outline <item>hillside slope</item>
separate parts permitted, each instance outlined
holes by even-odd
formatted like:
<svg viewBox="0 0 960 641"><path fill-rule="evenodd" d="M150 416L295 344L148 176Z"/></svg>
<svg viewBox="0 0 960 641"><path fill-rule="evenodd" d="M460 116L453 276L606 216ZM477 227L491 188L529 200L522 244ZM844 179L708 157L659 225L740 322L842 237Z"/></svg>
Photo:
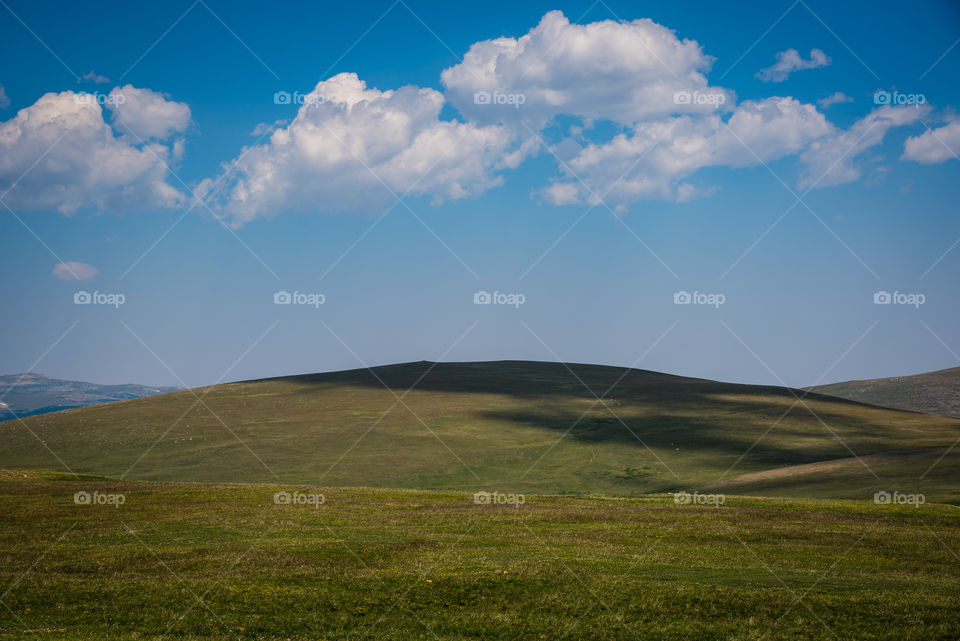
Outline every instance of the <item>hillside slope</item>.
<svg viewBox="0 0 960 641"><path fill-rule="evenodd" d="M825 498L868 498L878 490L924 491L930 500L960 502L960 448L947 451L960 435L960 421L867 406L815 394L798 403L799 392L785 388L729 384L644 371L592 365L505 361L480 363L412 363L359 370L234 383L42 415L0 424L0 468L57 469L145 480L241 482L285 482L337 486L478 489L532 493L600 493L629 495L678 489Z"/></svg>
<svg viewBox="0 0 960 641"><path fill-rule="evenodd" d="M809 388L814 392L880 406L951 417L960 418L960 367L921 374L908 376L842 382Z"/></svg>

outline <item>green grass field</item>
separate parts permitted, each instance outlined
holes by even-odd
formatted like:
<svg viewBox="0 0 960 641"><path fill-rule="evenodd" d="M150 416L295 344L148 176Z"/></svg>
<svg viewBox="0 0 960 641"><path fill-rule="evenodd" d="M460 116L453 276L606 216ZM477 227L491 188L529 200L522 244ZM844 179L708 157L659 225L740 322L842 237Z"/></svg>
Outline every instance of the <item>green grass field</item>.
<svg viewBox="0 0 960 641"><path fill-rule="evenodd" d="M960 634L960 509L947 505L877 506L867 502L728 497L723 507L677 506L669 495L628 498L528 496L520 506L475 504L471 494L458 492L127 482L50 473L0 471L0 602L0 638L57 640L211 640L518 639L732 639L741 640L824 639L956 640ZM296 490L325 496L321 506L274 504L274 492ZM125 495L124 505L76 505L76 491Z"/></svg>
<svg viewBox="0 0 960 641"><path fill-rule="evenodd" d="M635 370L554 363L502 362L397 365L367 370L236 383L0 422L0 600L0 639L332 641L336 640L667 639L830 639L960 639L960 507L960 420L887 409L775 387L735 385ZM876 505L872 496L879 490L924 494L924 505ZM724 494L723 505L676 504L672 491ZM525 494L522 504L477 504L473 491ZM275 504L278 490L316 497L315 504ZM76 504L75 492L90 492L92 504Z"/></svg>
<svg viewBox="0 0 960 641"><path fill-rule="evenodd" d="M786 388L731 384L611 367L554 363L514 362L432 364L421 362L362 370L236 383L78 409L0 423L0 467L77 472L151 481L247 482L460 490L492 489L547 494L607 494L631 496L682 489L773 496L868 499L878 490L922 491L930 501L960 503L960 448L950 449L960 436L960 420L885 409L818 395L799 400Z"/></svg>

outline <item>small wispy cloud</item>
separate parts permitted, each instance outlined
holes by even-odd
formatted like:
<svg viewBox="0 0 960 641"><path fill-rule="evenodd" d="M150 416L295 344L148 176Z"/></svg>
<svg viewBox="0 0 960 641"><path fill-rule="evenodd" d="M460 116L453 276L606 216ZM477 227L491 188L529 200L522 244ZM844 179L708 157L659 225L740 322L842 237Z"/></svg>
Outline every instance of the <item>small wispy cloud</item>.
<svg viewBox="0 0 960 641"><path fill-rule="evenodd" d="M755 77L765 82L781 82L785 80L795 71L823 67L832 64L830 59L821 49L811 49L810 59L804 59L796 49L788 49L776 54L777 62L773 65L758 72Z"/></svg>
<svg viewBox="0 0 960 641"><path fill-rule="evenodd" d="M847 103L855 101L853 98L841 92L837 91L830 95L817 101L817 104L822 108L827 108L835 104Z"/></svg>
<svg viewBox="0 0 960 641"><path fill-rule="evenodd" d="M10 100L5 91L4 85L0 85L0 109L6 109L10 104Z"/></svg>
<svg viewBox="0 0 960 641"><path fill-rule="evenodd" d="M98 269L90 265L79 262L70 261L57 264L53 269L52 273L57 279L66 281L75 280L90 280L96 277L99 273Z"/></svg>
<svg viewBox="0 0 960 641"><path fill-rule="evenodd" d="M95 73L92 69L89 72L78 78L78 82L91 82L101 84L109 83L110 79L108 77Z"/></svg>
<svg viewBox="0 0 960 641"><path fill-rule="evenodd" d="M262 136L273 129L281 128L287 125L289 121L286 119L276 120L273 124L267 123L258 123L251 132L250 135L255 136Z"/></svg>

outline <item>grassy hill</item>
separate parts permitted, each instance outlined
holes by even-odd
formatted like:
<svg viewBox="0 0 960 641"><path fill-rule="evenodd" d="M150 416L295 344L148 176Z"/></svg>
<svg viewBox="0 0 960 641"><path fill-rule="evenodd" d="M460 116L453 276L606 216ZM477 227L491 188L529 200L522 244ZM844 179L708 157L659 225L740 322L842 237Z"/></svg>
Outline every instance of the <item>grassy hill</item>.
<svg viewBox="0 0 960 641"><path fill-rule="evenodd" d="M960 418L960 367L909 376L850 381L812 387L812 391L860 402L900 409L951 417Z"/></svg>
<svg viewBox="0 0 960 641"><path fill-rule="evenodd" d="M528 496L519 507L475 504L470 494L457 492L124 482L59 474L0 471L0 581L5 587L0 618L0 638L73 641L182 639L186 641L449 640L549 639L686 641L690 639L951 641L960 637L960 567L952 550L960 550L957 508L927 504L917 508L847 501L810 501L730 497L722 507L679 506L665 494L627 499ZM323 505L275 505L273 492L323 493ZM124 496L122 505L76 505L75 491Z"/></svg>
<svg viewBox="0 0 960 641"><path fill-rule="evenodd" d="M960 502L960 447L945 453L960 437L960 421L875 407L815 394L798 403L799 391L775 387L728 384L645 371L590 365L507 361L475 363L412 363L359 370L234 383L71 410L0 423L0 468L69 469L76 472L154 481L279 482L331 486L517 491L526 493L635 495L684 489L754 495L865 499L878 490L923 491L929 501Z"/></svg>

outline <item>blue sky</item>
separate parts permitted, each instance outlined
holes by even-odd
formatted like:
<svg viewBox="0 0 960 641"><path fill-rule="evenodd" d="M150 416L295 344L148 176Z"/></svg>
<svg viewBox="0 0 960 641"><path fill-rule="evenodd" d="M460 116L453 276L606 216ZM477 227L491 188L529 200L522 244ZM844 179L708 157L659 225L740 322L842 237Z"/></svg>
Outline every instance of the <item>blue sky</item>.
<svg viewBox="0 0 960 641"><path fill-rule="evenodd" d="M35 371L73 380L187 385L417 360L540 359L625 365L729 381L795 385L914 373L960 365L957 195L960 8L953 2L892 3L772 2L748 10L715 3L486 3L482 9L427 2L323 3L170 2L123 5L5 1L0 10L0 259L6 277L0 283L0 373ZM323 305L273 304L277 291L322 295ZM73 303L79 291L123 295L122 305ZM479 291L522 295L522 305L473 303ZM280 92L312 96L305 105L275 104ZM476 104L478 90L510 104ZM678 291L701 295L691 304L674 304ZM874 304L876 292L898 293L891 304Z"/></svg>

